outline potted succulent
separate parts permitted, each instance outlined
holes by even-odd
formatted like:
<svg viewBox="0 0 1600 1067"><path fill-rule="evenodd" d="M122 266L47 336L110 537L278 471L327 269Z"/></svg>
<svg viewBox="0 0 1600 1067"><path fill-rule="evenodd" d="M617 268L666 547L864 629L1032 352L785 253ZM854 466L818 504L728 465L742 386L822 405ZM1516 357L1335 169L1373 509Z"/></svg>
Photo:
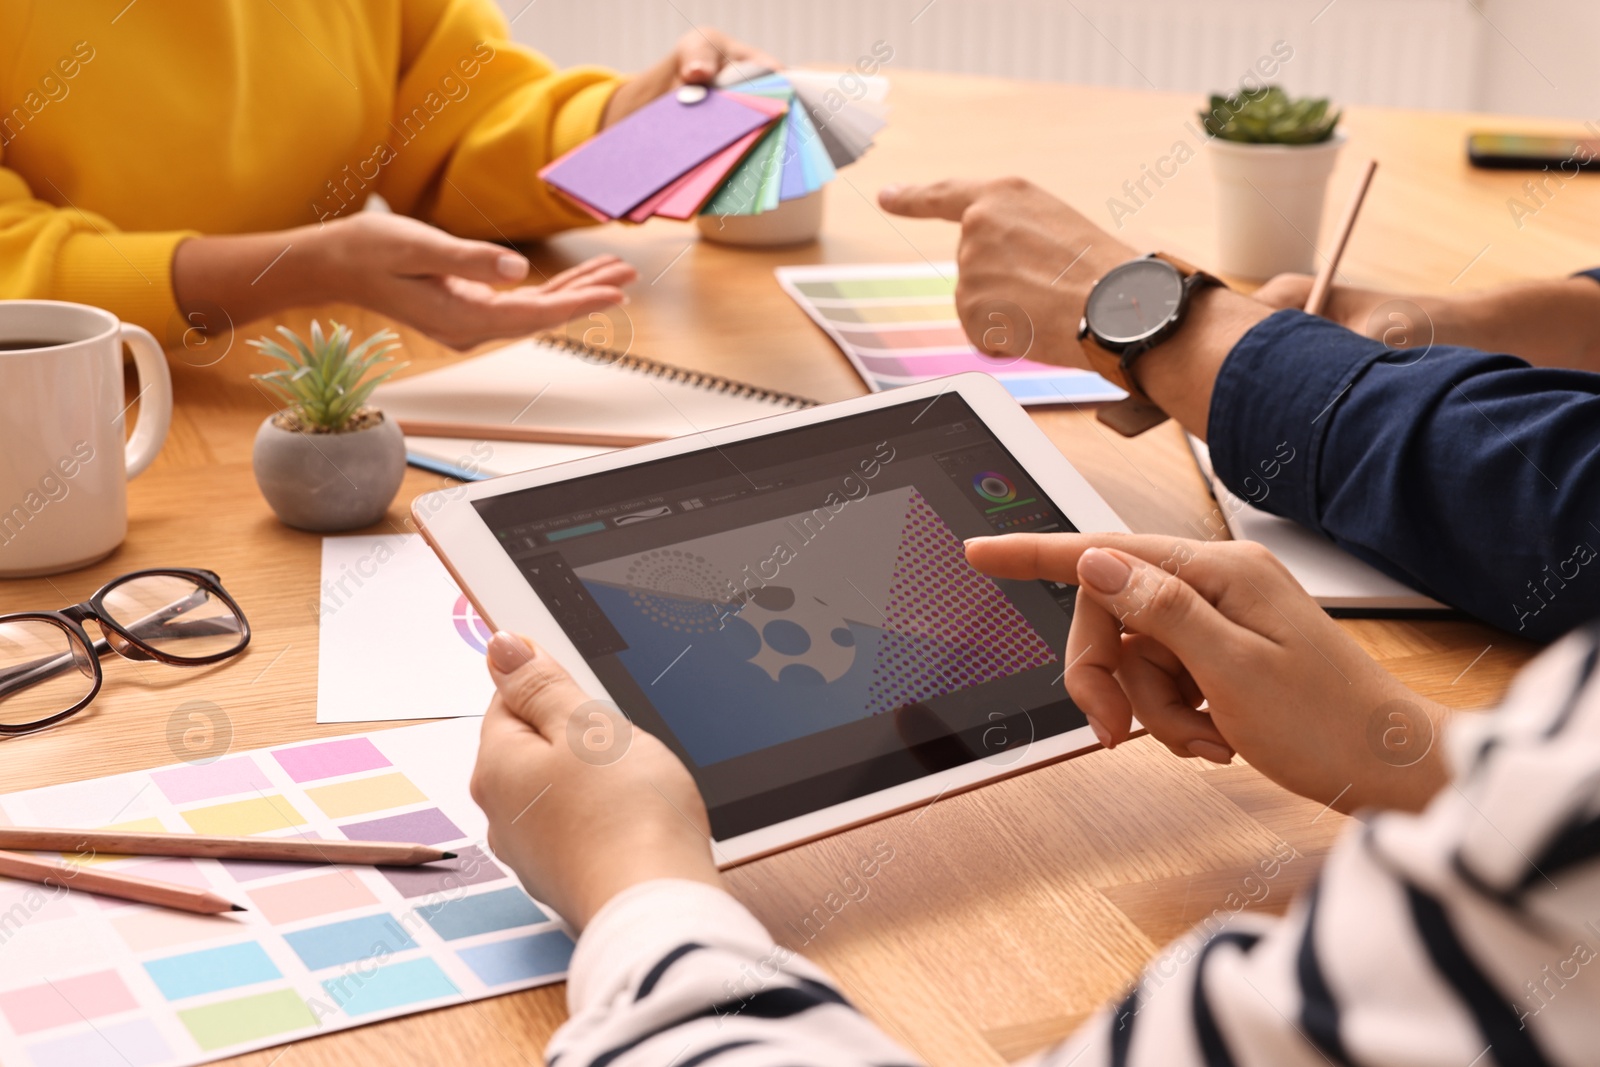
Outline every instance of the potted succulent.
<svg viewBox="0 0 1600 1067"><path fill-rule="evenodd" d="M1202 113L1218 185L1219 267L1223 273L1249 279L1264 279L1283 272L1312 273L1329 176L1346 137L1337 128L1342 115L1324 98L1292 98L1278 86L1266 86L1229 96L1212 95L1208 112Z"/></svg>
<svg viewBox="0 0 1600 1067"><path fill-rule="evenodd" d="M309 344L285 326L278 328L288 347L267 336L248 343L284 366L255 376L289 405L263 422L254 442L253 467L261 492L281 520L292 527L319 532L343 531L371 525L383 516L400 488L405 468L405 443L398 425L367 403L374 388L405 364L370 373L390 360L399 339L384 329L351 348L351 328L334 322L332 333L325 335L318 321L312 321Z"/></svg>

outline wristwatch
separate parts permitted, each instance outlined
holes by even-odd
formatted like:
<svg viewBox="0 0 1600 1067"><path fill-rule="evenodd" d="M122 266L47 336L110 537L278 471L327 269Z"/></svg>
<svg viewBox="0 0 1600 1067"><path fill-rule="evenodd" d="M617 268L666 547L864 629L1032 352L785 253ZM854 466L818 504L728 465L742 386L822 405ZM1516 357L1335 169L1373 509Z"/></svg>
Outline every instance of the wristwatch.
<svg viewBox="0 0 1600 1067"><path fill-rule="evenodd" d="M1135 436L1165 421L1169 416L1142 390L1134 368L1139 357L1172 336L1183 323L1194 291L1223 282L1173 256L1156 253L1119 265L1098 280L1088 296L1078 335L1093 370L1128 392L1127 399L1101 407L1096 418L1125 436Z"/></svg>

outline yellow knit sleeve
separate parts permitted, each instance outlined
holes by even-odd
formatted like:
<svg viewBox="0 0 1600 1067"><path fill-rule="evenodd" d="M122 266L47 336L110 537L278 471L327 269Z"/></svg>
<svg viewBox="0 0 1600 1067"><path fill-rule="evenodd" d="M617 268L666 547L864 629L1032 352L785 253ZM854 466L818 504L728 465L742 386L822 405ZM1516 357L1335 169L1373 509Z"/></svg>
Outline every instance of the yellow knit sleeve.
<svg viewBox="0 0 1600 1067"><path fill-rule="evenodd" d="M613 72L588 66L558 71L547 59L509 40L509 30L493 0L405 0L402 40L402 70L379 191L396 210L419 217L460 235L492 239L526 239L594 221L571 206L536 176L539 168L593 135L619 79Z"/></svg>
<svg viewBox="0 0 1600 1067"><path fill-rule="evenodd" d="M178 314L171 282L171 260L176 247L190 232L125 233L101 216L68 206L58 206L37 198L16 173L0 165L0 299L51 299L77 302L104 308L124 321L143 326L161 338Z"/></svg>

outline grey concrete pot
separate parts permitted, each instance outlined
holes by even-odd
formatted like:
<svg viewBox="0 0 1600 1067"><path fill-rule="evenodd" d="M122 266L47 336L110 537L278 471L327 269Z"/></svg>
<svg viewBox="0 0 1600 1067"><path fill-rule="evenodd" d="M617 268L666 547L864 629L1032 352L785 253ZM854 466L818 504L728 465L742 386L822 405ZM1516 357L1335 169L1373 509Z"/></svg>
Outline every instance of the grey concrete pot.
<svg viewBox="0 0 1600 1067"><path fill-rule="evenodd" d="M258 431L253 450L253 471L263 495L284 524L312 532L339 532L372 525L382 518L399 490L405 471L405 444L396 422L387 418L375 426L349 433L311 434L283 430L274 424L273 416L265 420Z"/></svg>

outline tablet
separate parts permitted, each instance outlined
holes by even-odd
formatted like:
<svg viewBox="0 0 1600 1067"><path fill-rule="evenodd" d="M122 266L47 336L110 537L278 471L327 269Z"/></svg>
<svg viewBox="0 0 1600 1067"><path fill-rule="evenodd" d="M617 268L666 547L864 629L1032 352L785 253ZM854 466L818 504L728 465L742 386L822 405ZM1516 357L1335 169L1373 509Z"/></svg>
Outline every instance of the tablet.
<svg viewBox="0 0 1600 1067"><path fill-rule="evenodd" d="M718 863L732 865L1097 747L1096 739L1061 684L1075 587L1051 582L992 580L965 563L963 539L1008 532L1127 529L995 378L965 374L422 495L412 505L418 527L491 627L526 634L556 656L591 694L614 705L682 757L706 800Z"/></svg>

